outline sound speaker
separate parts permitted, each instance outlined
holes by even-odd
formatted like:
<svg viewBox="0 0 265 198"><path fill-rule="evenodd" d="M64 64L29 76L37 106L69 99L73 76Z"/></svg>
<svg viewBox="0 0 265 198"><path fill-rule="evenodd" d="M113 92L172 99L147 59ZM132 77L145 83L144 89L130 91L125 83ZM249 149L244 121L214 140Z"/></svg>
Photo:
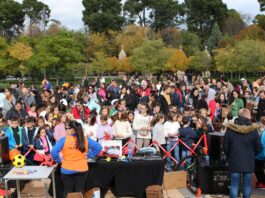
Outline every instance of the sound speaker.
<svg viewBox="0 0 265 198"><path fill-rule="evenodd" d="M6 137L0 137L0 165L5 165L9 164L10 160L9 159L9 149L8 138Z"/></svg>
<svg viewBox="0 0 265 198"><path fill-rule="evenodd" d="M229 175L228 166L224 164L213 164L215 165L210 164L210 165L206 163L203 157L198 157L196 163L196 184L198 188L201 188L202 193L205 194L229 194Z"/></svg>
<svg viewBox="0 0 265 198"><path fill-rule="evenodd" d="M211 162L216 161L214 162L219 161L221 160L222 152L223 152L222 145L224 134L225 133L220 132L217 132L213 133L209 133L208 138L208 142L209 150L208 154Z"/></svg>

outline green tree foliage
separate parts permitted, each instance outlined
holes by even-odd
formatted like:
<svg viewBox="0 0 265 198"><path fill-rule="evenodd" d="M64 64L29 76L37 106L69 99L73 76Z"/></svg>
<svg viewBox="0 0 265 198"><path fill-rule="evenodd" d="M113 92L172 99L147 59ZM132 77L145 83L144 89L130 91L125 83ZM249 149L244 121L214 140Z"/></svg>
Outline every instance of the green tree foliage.
<svg viewBox="0 0 265 198"><path fill-rule="evenodd" d="M150 0L149 5L149 6L151 9L151 11L149 15L152 21L151 25L152 29L157 30L155 31L160 30L164 28L172 27L176 26L178 21L177 18L180 8L180 7L177 0L158 0L160 1L154 0Z"/></svg>
<svg viewBox="0 0 265 198"><path fill-rule="evenodd" d="M38 24L44 21L45 19L45 25L49 22L50 14L51 10L50 12L49 6L37 0L24 0L23 3L23 9L26 15L30 20L30 25L34 24Z"/></svg>
<svg viewBox="0 0 265 198"><path fill-rule="evenodd" d="M187 17L187 25L189 30L195 32L202 38L207 38L207 36L209 36L211 29L216 21L221 27L227 15L228 11L226 4L223 3L222 0L185 0L184 8L186 17Z"/></svg>
<svg viewBox="0 0 265 198"><path fill-rule="evenodd" d="M228 15L223 24L222 28L221 28L224 34L227 34L229 36L233 36L239 33L246 25L242 17L236 10L232 9L231 9L229 10L228 11Z"/></svg>
<svg viewBox="0 0 265 198"><path fill-rule="evenodd" d="M242 40L235 44L235 46L228 46L228 47L217 50L217 54L215 57L216 64L217 68L217 70L223 72L227 71L234 72L247 72L264 71L265 67L265 59L264 55L265 51L265 42L256 40Z"/></svg>
<svg viewBox="0 0 265 198"><path fill-rule="evenodd" d="M187 56L191 56L195 54L195 52L199 51L201 47L201 41L199 37L195 34L190 32L184 31L182 31L182 40L183 50L186 54Z"/></svg>
<svg viewBox="0 0 265 198"><path fill-rule="evenodd" d="M160 31L160 34L166 46L170 47L177 48L181 45L182 45L183 41L182 34L181 30L180 30L176 28L165 28Z"/></svg>
<svg viewBox="0 0 265 198"><path fill-rule="evenodd" d="M13 0L1 0L0 3L0 35L9 38L20 33L23 27L24 19L25 15L23 11L23 8L21 4Z"/></svg>
<svg viewBox="0 0 265 198"><path fill-rule="evenodd" d="M258 0L258 1L260 5L260 11L264 11L265 9L265 0Z"/></svg>
<svg viewBox="0 0 265 198"><path fill-rule="evenodd" d="M89 30L92 32L106 32L109 30L120 30L124 22L124 17L120 16L122 8L121 0L82 0L85 9L83 12L83 20L84 24L88 26Z"/></svg>
<svg viewBox="0 0 265 198"><path fill-rule="evenodd" d="M210 37L208 39L205 44L208 48L211 53L212 51L212 50L216 49L218 45L220 40L221 40L222 36L222 34L217 23L218 22L216 22L213 27L211 33Z"/></svg>
<svg viewBox="0 0 265 198"><path fill-rule="evenodd" d="M32 57L29 64L32 66L36 66L42 70L49 69L50 71L54 70L56 74L57 78L57 84L59 80L59 75L67 70L72 70L75 65L84 60L83 51L83 47L75 37L74 33L63 29L55 35L47 35L41 39L36 48L35 54Z"/></svg>
<svg viewBox="0 0 265 198"><path fill-rule="evenodd" d="M258 26L264 30L265 30L265 15L262 15L260 14L256 16L254 20L254 24L255 22Z"/></svg>
<svg viewBox="0 0 265 198"><path fill-rule="evenodd" d="M130 24L138 22L140 26L145 27L147 23L147 19L146 12L148 8L149 2L151 0L126 0L126 1L123 7L125 17L126 15L127 17L126 19L128 24Z"/></svg>
<svg viewBox="0 0 265 198"><path fill-rule="evenodd" d="M190 56L188 60L188 65L189 69L197 71L205 71L209 69L209 66L211 62L211 60L207 53L204 51L196 51L193 56Z"/></svg>
<svg viewBox="0 0 265 198"><path fill-rule="evenodd" d="M130 65L132 65L136 70L146 74L148 74L162 71L165 64L169 57L169 53L167 52L163 43L162 40L147 40L139 47L134 49L129 59Z"/></svg>

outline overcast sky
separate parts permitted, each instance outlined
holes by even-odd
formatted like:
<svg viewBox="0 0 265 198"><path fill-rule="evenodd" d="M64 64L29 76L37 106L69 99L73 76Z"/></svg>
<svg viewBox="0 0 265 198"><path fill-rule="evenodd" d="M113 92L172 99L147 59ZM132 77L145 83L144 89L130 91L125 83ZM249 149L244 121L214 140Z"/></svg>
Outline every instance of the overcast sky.
<svg viewBox="0 0 265 198"><path fill-rule="evenodd" d="M61 21L62 25L68 27L69 29L73 29L77 30L83 28L82 15L82 11L84 8L82 4L82 0L39 0L41 1L49 6L51 10L51 19L55 19ZM229 9L235 9L245 14L249 14L252 18L253 17L259 13L260 13L259 9L259 5L257 1L258 0L223 0L227 5ZM24 0L17 0L15 1L21 2ZM179 0L179 2L183 2L185 0Z"/></svg>

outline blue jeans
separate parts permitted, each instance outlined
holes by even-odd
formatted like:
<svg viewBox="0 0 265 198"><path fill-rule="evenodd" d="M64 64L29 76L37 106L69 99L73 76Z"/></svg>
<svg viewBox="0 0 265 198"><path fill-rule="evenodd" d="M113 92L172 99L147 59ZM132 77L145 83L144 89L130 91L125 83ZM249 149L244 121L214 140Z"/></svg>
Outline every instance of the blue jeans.
<svg viewBox="0 0 265 198"><path fill-rule="evenodd" d="M240 182L240 177L241 173L230 173L230 185L231 183L230 192L230 198L237 198L238 196L238 190ZM252 178L252 173L244 172L246 173L242 173L243 179L243 197L246 198L250 198L251 196L251 192L252 188L251 184Z"/></svg>
<svg viewBox="0 0 265 198"><path fill-rule="evenodd" d="M179 152L179 145L175 145L177 146L173 149L174 153L174 156L173 156L178 162L180 161ZM176 144L176 141L171 141L169 142L168 143L166 147L168 152L169 151L170 151L172 147ZM170 171L171 171L171 158L169 157L167 157L167 170Z"/></svg>
<svg viewBox="0 0 265 198"><path fill-rule="evenodd" d="M183 159L188 156L190 155L190 151L188 150L182 150L182 159ZM186 160L188 162L185 164L190 164L191 162L191 158L190 158Z"/></svg>

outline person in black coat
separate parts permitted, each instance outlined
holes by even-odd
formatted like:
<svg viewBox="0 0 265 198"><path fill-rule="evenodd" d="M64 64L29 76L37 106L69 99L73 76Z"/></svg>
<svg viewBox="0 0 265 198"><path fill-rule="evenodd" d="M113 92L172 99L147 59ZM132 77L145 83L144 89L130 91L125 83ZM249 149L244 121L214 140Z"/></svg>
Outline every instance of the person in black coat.
<svg viewBox="0 0 265 198"><path fill-rule="evenodd" d="M169 112L169 105L172 104L172 101L170 93L171 93L171 89L169 85L165 85L163 89L163 91L158 97L158 102L160 103L161 107L161 112L165 115L167 115Z"/></svg>
<svg viewBox="0 0 265 198"><path fill-rule="evenodd" d="M259 100L257 112L257 119L259 122L259 119L263 116L265 116L265 92L263 89L261 92L260 90L259 96Z"/></svg>
<svg viewBox="0 0 265 198"><path fill-rule="evenodd" d="M15 105L16 106L12 108L7 112L6 116L6 120L10 120L15 117L18 118L20 118L25 119L28 114L27 113L23 108L23 105L21 101L17 101Z"/></svg>
<svg viewBox="0 0 265 198"><path fill-rule="evenodd" d="M243 174L243 196L247 198L251 196L251 189L252 173L254 172L255 164L255 157L261 149L261 144L259 136L257 129L259 126L251 122L251 112L247 109L244 108L239 111L238 115L239 117L235 119L234 123L229 123L226 125L227 129L223 142L224 150L228 158L230 177L231 183L230 194L230 198L236 198L238 194L238 189L240 181L240 175Z"/></svg>

